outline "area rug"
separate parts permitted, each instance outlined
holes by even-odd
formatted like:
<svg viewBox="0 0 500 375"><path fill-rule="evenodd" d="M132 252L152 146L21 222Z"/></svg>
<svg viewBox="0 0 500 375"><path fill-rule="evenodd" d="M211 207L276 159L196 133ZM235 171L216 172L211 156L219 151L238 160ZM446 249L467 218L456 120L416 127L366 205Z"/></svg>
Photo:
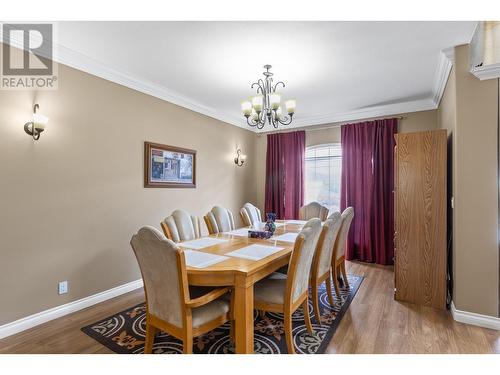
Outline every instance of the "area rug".
<svg viewBox="0 0 500 375"><path fill-rule="evenodd" d="M348 278L350 287L341 286L339 296L334 293L335 306L330 306L324 284L319 290L322 325L317 324L313 311L311 300L309 298L309 307L313 328L313 334L309 334L305 325L302 308L300 308L293 314L293 334L296 352L304 354L319 354L324 353L342 318L356 294L363 280L363 276L349 275ZM82 331L116 353L133 354L143 353L145 334L145 304L142 303L93 324L82 328ZM261 354L287 354L282 314L266 312L265 316L254 315L254 352ZM200 337L194 337L193 353L204 354L227 354L234 353L234 348L229 338L229 322ZM181 341L161 331L156 337L152 353L165 354L171 354L182 353L183 349Z"/></svg>

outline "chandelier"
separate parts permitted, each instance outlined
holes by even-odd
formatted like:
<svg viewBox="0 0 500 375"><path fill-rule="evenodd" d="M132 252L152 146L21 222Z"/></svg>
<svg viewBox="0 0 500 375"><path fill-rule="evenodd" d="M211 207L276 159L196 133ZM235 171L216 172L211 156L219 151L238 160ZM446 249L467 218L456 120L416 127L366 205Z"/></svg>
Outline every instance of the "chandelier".
<svg viewBox="0 0 500 375"><path fill-rule="evenodd" d="M285 107L287 114L284 114L281 104L282 98L280 93L275 91L280 84L284 89L285 85L281 80L273 85L273 73L270 72L271 65L265 65L264 80L260 79L251 85L251 88L257 87L257 95L252 97L250 101L246 101L242 102L241 107L243 114L246 118L248 125L261 129L265 126L266 122L272 125L277 129L280 124L285 125L289 125L292 121L295 110L296 100L289 100L285 101Z"/></svg>

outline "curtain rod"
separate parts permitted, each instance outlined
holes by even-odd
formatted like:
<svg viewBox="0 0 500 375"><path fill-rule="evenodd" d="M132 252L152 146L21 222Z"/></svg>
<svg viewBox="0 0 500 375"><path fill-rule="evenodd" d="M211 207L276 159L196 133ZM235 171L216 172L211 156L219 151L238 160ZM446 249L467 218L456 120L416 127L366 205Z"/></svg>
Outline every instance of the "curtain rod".
<svg viewBox="0 0 500 375"><path fill-rule="evenodd" d="M330 125L315 127L312 126L308 127L300 127L288 129L272 130L264 132L258 133L258 135L262 135L270 133L278 133L282 132L302 130L311 131L316 131L330 129L339 127L343 125L360 122L383 120L396 118L396 119L400 120L408 118L407 116L391 116L389 117L371 118L360 120L347 121L329 124Z"/></svg>

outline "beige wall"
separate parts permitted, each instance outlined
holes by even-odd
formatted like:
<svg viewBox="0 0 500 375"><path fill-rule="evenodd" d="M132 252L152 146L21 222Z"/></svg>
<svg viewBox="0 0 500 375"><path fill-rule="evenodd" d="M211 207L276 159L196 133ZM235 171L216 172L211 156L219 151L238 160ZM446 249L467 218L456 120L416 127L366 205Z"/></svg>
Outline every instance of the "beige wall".
<svg viewBox="0 0 500 375"><path fill-rule="evenodd" d="M498 316L499 280L498 217L497 144L498 80L480 81L469 73L469 47L465 45L455 48L455 66L449 78L445 92L438 111L439 127L448 130L452 162L452 190L454 197L453 222L453 249L454 303L457 309L492 316Z"/></svg>
<svg viewBox="0 0 500 375"><path fill-rule="evenodd" d="M404 117L399 122L399 132L405 133L412 132L437 129L438 125L437 111L435 110L395 115ZM255 163L256 173L257 205L264 210L265 196L265 179L267 139L266 133L257 135L255 155L256 155L256 165ZM341 135L340 123L334 123L306 128L306 147L320 144L335 143L340 143Z"/></svg>
<svg viewBox="0 0 500 375"><path fill-rule="evenodd" d="M0 91L0 191L2 199L0 222L0 325L4 323L141 278L129 242L132 234L145 224L158 227L161 219L177 208L183 208L201 217L216 203L225 206L237 213L245 201L255 201L253 153L256 136L249 131L232 126L99 78L64 66L59 66L59 89L55 91ZM145 140L197 150L197 189L143 189L143 144ZM31 110L34 102L40 103L40 111L50 117L50 121L40 140L35 143L23 130L23 124L31 118ZM232 162L238 144L248 156L247 163L239 168ZM69 294L57 295L57 283L62 280L69 280Z"/></svg>

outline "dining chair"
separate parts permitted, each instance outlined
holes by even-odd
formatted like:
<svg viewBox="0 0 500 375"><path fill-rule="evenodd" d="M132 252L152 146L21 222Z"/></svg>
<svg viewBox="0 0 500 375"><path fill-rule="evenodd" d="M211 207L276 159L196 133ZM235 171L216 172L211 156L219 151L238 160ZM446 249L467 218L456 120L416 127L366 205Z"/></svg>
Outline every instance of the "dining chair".
<svg viewBox="0 0 500 375"><path fill-rule="evenodd" d="M297 237L288 267L287 275L275 272L268 277L258 282L254 286L254 305L256 310L280 313L284 314L284 321L285 335L288 353L293 354L295 351L293 343L292 328L292 315L301 305L303 309L305 322L309 333L312 333L312 326L309 314L308 299L308 289L311 266L314 255L314 251L321 231L321 220L317 218L313 218L306 223Z"/></svg>
<svg viewBox="0 0 500 375"><path fill-rule="evenodd" d="M244 226L255 226L261 223L262 222L262 218L260 209L250 203L245 203L245 204L240 211L240 215Z"/></svg>
<svg viewBox="0 0 500 375"><path fill-rule="evenodd" d="M214 206L211 211L207 213L207 214L204 218L209 234L215 234L230 231L235 229L234 219L233 215L231 211L223 207L218 206Z"/></svg>
<svg viewBox="0 0 500 375"><path fill-rule="evenodd" d="M342 221L340 212L336 211L325 222L323 225L316 249L315 255L312 263L310 284L312 292L313 309L317 321L321 326L321 316L319 306L319 295L318 293L319 287L324 281L326 284L326 289L330 305L334 307L334 301L332 291L331 278L331 265L335 242L337 238Z"/></svg>
<svg viewBox="0 0 500 375"><path fill-rule="evenodd" d="M171 215L166 218L161 222L161 226L166 237L175 242L187 241L202 237L201 236L200 225L199 218L193 215L191 215L185 210L178 209L171 213Z"/></svg>
<svg viewBox="0 0 500 375"><path fill-rule="evenodd" d="M341 219L341 226L335 244L332 259L332 277L336 294L340 298L339 289L339 277L341 272L343 278L344 284L349 287L345 265L345 254L346 240L354 215L354 211L353 207L348 207L342 212Z"/></svg>
<svg viewBox="0 0 500 375"><path fill-rule="evenodd" d="M231 303L221 297L230 291L228 287L212 289L207 293L193 298L192 294L199 294L197 288L189 289L184 252L172 241L168 239L156 228L147 226L142 228L132 238L130 242L138 262L144 284L146 299L146 333L144 353L152 353L155 334L160 330L165 332L183 341L183 353L192 353L193 347L193 338L210 331L230 320L230 307Z"/></svg>
<svg viewBox="0 0 500 375"><path fill-rule="evenodd" d="M312 218L318 218L322 220L320 221L325 221L327 218L329 210L327 207L323 206L317 202L312 202L299 208L299 220L308 220Z"/></svg>

